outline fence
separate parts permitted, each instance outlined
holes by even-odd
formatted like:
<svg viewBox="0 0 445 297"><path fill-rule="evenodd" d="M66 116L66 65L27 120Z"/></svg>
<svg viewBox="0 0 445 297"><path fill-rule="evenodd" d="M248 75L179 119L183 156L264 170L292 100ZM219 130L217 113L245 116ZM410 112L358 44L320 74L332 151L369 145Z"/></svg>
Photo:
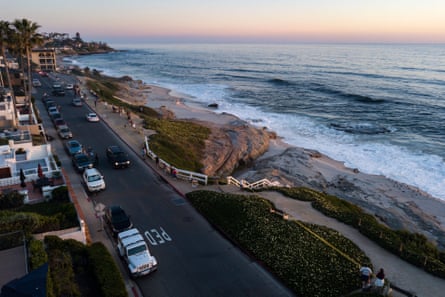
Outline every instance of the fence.
<svg viewBox="0 0 445 297"><path fill-rule="evenodd" d="M253 183L249 183L248 181L244 180L239 181L235 178L231 176L230 176L228 177L227 178L227 184L231 184L243 189L255 190L267 188L272 187L282 187L282 186L279 182L275 181L274 182L270 181L267 179L262 179Z"/></svg>
<svg viewBox="0 0 445 297"><path fill-rule="evenodd" d="M208 176L204 174L176 168L164 160L158 157L154 152L150 150L148 143L148 139L146 135L144 143L146 151L146 155L150 158L155 161L158 168L163 169L167 174L171 174L176 176L177 178L189 181L193 184L197 184L198 183L202 184L207 185L208 181Z"/></svg>

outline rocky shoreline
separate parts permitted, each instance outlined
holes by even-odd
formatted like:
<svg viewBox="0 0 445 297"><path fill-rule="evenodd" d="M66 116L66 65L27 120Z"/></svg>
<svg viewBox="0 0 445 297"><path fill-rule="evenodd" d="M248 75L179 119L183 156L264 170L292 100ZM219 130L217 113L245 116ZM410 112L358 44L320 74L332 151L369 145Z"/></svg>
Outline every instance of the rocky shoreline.
<svg viewBox="0 0 445 297"><path fill-rule="evenodd" d="M437 244L440 249L445 249L445 202L430 195L412 186L381 176L366 174L354 169L345 167L343 163L332 159L316 151L292 146L285 143L273 132L264 127L255 127L233 115L225 113L218 113L217 109L204 106L192 106L187 99L165 88L146 84L141 81L127 79L121 81L117 98L136 105L144 105L157 110L160 114L182 120L198 122L210 128L212 132L206 143L206 149L202 159L204 173L210 176L224 176L231 175L252 182L265 178L278 182L284 186L304 186L342 198L355 204L379 218L381 222L394 229L402 229L422 234Z"/></svg>

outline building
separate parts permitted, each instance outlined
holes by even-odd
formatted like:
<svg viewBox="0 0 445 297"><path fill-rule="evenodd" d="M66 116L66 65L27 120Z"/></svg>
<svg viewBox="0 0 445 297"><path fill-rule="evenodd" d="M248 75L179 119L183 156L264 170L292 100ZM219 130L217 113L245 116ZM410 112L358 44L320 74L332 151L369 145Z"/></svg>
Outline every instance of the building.
<svg viewBox="0 0 445 297"><path fill-rule="evenodd" d="M31 53L32 61L36 66L35 70L40 71L55 71L57 67L56 58L56 53L54 48L47 48L43 49L33 49Z"/></svg>

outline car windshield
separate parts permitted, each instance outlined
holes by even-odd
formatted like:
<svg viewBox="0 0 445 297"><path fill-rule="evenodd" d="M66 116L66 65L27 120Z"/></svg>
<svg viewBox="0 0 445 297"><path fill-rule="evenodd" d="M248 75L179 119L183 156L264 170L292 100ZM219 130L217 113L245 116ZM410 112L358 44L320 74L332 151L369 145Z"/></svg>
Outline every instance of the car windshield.
<svg viewBox="0 0 445 297"><path fill-rule="evenodd" d="M74 149L80 147L80 144L75 142L71 142L73 143L70 143L70 147Z"/></svg>
<svg viewBox="0 0 445 297"><path fill-rule="evenodd" d="M101 176L97 175L90 175L92 176L88 176L88 179L87 177L88 182L92 182L96 181L101 180Z"/></svg>
<svg viewBox="0 0 445 297"><path fill-rule="evenodd" d="M122 211L118 211L120 212L113 212L112 219L113 222L115 223L128 221L128 216Z"/></svg>
<svg viewBox="0 0 445 297"><path fill-rule="evenodd" d="M119 159L125 158L125 153L121 152L117 152L114 154L115 158L121 158Z"/></svg>
<svg viewBox="0 0 445 297"><path fill-rule="evenodd" d="M129 256L138 254L145 251L146 250L146 246L142 244L142 245L137 246L129 249L128 252L128 254Z"/></svg>
<svg viewBox="0 0 445 297"><path fill-rule="evenodd" d="M76 157L76 161L79 163L84 163L89 162L89 159L85 156L84 155Z"/></svg>

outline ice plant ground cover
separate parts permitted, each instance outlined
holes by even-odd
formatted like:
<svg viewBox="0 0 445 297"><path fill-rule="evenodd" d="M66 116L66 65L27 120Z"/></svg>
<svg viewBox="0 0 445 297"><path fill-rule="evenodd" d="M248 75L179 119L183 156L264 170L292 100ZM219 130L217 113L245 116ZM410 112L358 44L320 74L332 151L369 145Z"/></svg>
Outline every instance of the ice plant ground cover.
<svg viewBox="0 0 445 297"><path fill-rule="evenodd" d="M216 227L228 237L255 258L280 279L299 296L341 296L351 292L360 287L360 282L357 276L357 263L369 263L369 259L354 243L333 230L322 226L303 224L290 220L285 220L269 211L274 206L268 201L257 196L252 196L225 194L208 191L197 191L186 194L192 204ZM348 255L349 259L345 258L344 254Z"/></svg>

